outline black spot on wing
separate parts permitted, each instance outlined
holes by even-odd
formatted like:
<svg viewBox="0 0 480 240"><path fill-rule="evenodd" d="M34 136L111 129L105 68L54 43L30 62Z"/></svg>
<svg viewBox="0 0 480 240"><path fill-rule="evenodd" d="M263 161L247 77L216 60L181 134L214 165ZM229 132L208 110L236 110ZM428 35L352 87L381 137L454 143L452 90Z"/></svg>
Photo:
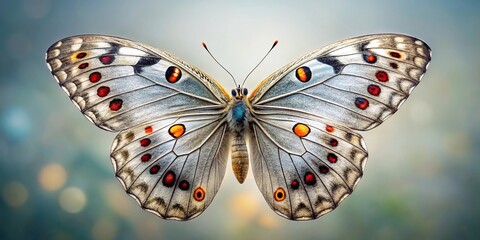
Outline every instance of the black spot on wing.
<svg viewBox="0 0 480 240"><path fill-rule="evenodd" d="M338 74L342 69L345 65L343 64L334 57L321 57L317 58L317 60L322 63L329 65L333 67L335 73Z"/></svg>
<svg viewBox="0 0 480 240"><path fill-rule="evenodd" d="M133 66L134 68L135 73L140 74L143 70L144 66L145 67L151 66L157 64L160 60L160 58L146 57L141 57L138 62Z"/></svg>
<svg viewBox="0 0 480 240"><path fill-rule="evenodd" d="M111 46L108 51L108 54L118 54L119 50L122 47L117 43L109 42L110 46Z"/></svg>

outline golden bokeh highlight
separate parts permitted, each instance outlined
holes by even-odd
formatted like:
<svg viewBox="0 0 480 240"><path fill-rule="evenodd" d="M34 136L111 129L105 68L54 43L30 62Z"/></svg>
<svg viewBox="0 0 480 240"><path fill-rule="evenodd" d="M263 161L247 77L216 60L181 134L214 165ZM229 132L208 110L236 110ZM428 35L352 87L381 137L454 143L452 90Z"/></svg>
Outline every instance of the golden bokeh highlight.
<svg viewBox="0 0 480 240"><path fill-rule="evenodd" d="M102 197L107 204L109 208L118 214L126 218L132 218L131 213L136 210L137 204L132 201L125 192L120 184L114 178L112 181L108 181L101 184L102 193Z"/></svg>
<svg viewBox="0 0 480 240"><path fill-rule="evenodd" d="M113 239L117 236L118 228L113 219L111 219L101 218L96 221L91 231L92 239L105 240Z"/></svg>
<svg viewBox="0 0 480 240"><path fill-rule="evenodd" d="M3 189L3 196L4 200L9 206L14 207L19 207L23 205L26 202L28 198L28 191L26 187L22 184L18 182L10 182L5 185Z"/></svg>
<svg viewBox="0 0 480 240"><path fill-rule="evenodd" d="M67 173L63 166L54 162L43 167L40 171L38 175L38 179L40 184L42 188L48 191L55 191L59 189L65 185L67 178Z"/></svg>
<svg viewBox="0 0 480 240"><path fill-rule="evenodd" d="M242 192L242 194L238 194L234 195L230 203L230 207L232 211L235 216L238 216L238 220L242 220L246 221L253 220L257 215L259 211L259 200L257 195L252 192Z"/></svg>
<svg viewBox="0 0 480 240"><path fill-rule="evenodd" d="M65 211L69 213L78 213L82 211L86 205L87 199L85 194L81 189L73 187L71 187L63 190L60 195L59 201L61 208Z"/></svg>
<svg viewBox="0 0 480 240"><path fill-rule="evenodd" d="M279 216L275 214L271 214L267 212L262 214L257 218L258 220L258 224L263 227L266 228L274 229L279 228L281 224Z"/></svg>

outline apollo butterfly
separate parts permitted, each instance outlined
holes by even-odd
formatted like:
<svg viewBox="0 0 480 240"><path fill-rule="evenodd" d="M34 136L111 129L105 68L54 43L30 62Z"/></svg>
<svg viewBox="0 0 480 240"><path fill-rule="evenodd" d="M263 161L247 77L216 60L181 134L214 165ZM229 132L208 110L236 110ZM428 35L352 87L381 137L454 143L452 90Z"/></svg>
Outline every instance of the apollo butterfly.
<svg viewBox="0 0 480 240"><path fill-rule="evenodd" d="M353 130L366 131L378 126L397 110L420 81L431 59L431 49L421 40L401 34L376 34L347 39L306 54L273 73L248 95L248 90L239 84L230 95L208 75L170 54L140 43L116 37L97 35L84 35L68 37L53 44L46 53L46 61L55 79L86 118L102 129L119 132L113 143L111 157L115 173L128 194L135 198L141 207L163 218L181 220L191 219L201 214L212 201L222 182L230 154L234 173L240 183L244 181L251 161L256 183L268 204L278 214L288 219L297 220L315 219L335 209L354 189L362 176L368 154L362 137Z"/></svg>

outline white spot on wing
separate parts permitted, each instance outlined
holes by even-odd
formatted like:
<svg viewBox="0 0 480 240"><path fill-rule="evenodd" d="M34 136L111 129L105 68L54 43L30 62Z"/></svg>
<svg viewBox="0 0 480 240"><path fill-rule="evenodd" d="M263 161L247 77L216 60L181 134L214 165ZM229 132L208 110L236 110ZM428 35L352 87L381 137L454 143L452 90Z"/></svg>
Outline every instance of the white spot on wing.
<svg viewBox="0 0 480 240"><path fill-rule="evenodd" d="M68 91L69 95L73 95L76 91L77 90L77 86L73 83L72 82L68 82L64 84L65 85L61 87L65 87Z"/></svg>
<svg viewBox="0 0 480 240"><path fill-rule="evenodd" d="M419 47L419 48L416 49L417 53L418 53L423 56L428 57L426 53L424 48Z"/></svg>
<svg viewBox="0 0 480 240"><path fill-rule="evenodd" d="M49 59L56 57L60 54L60 50L55 48L56 49L50 50L52 51L47 52L47 54L46 58Z"/></svg>
<svg viewBox="0 0 480 240"><path fill-rule="evenodd" d="M417 65L419 67L423 68L426 64L426 63L425 59L424 59L420 57L415 57L414 60L415 65Z"/></svg>
<svg viewBox="0 0 480 240"><path fill-rule="evenodd" d="M82 45L83 44L72 44L71 46L71 50L74 51L76 51L80 49Z"/></svg>
<svg viewBox="0 0 480 240"><path fill-rule="evenodd" d="M91 122L94 124L95 124L96 118L95 114L93 112L89 111L88 111L84 113L85 117ZM78 104L77 107L79 107Z"/></svg>
<svg viewBox="0 0 480 240"><path fill-rule="evenodd" d="M62 82L66 80L67 76L66 72L64 71L58 71L60 72L56 72L55 75L56 76L58 77L59 82Z"/></svg>
<svg viewBox="0 0 480 240"><path fill-rule="evenodd" d="M84 109L86 104L86 103L83 97L76 96L78 97L74 97L72 100L77 103L80 108L80 110Z"/></svg>
<svg viewBox="0 0 480 240"><path fill-rule="evenodd" d="M403 37L396 37L394 38L395 42L403 43L405 40Z"/></svg>
<svg viewBox="0 0 480 240"><path fill-rule="evenodd" d="M145 56L148 55L144 52L137 49L132 48L128 47L121 47L119 50L119 54L127 55L138 56Z"/></svg>
<svg viewBox="0 0 480 240"><path fill-rule="evenodd" d="M59 59L54 59L48 62L48 65L49 63L51 69L54 70L55 70L61 67L62 63Z"/></svg>
<svg viewBox="0 0 480 240"><path fill-rule="evenodd" d="M59 41L57 42L52 46L56 48L57 48L61 46L63 44L61 43L63 42Z"/></svg>

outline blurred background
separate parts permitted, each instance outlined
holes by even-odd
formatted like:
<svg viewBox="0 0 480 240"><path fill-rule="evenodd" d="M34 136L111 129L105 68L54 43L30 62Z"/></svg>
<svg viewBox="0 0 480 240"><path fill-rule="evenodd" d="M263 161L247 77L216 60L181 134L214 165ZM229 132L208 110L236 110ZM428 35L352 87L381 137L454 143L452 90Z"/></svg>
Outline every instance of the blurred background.
<svg viewBox="0 0 480 240"><path fill-rule="evenodd" d="M19 1L0 1L0 239L150 239L320 239L471 239L480 234L480 148L479 77L480 1L474 1L311 1L123 1L81 1L21 0ZM397 114L377 128L363 133L370 155L364 176L352 196L348 197L336 210L314 221L296 222L283 219L270 209L255 185L251 172L244 185L238 184L228 166L226 175L217 197L206 211L196 219L186 222L166 221L142 210L132 198L125 194L121 185L114 176L109 156L111 144L115 134L100 130L84 118L54 81L44 62L44 52L53 42L70 35L96 33L120 36L145 43L174 54L210 74L227 89L235 87L230 78L208 55L200 43L205 41L213 53L237 79L242 79L256 64L277 38L281 42L264 63L253 74L246 85L250 90L272 72L307 52L348 37L381 32L405 33L423 39L433 50L433 60L423 80Z"/></svg>

